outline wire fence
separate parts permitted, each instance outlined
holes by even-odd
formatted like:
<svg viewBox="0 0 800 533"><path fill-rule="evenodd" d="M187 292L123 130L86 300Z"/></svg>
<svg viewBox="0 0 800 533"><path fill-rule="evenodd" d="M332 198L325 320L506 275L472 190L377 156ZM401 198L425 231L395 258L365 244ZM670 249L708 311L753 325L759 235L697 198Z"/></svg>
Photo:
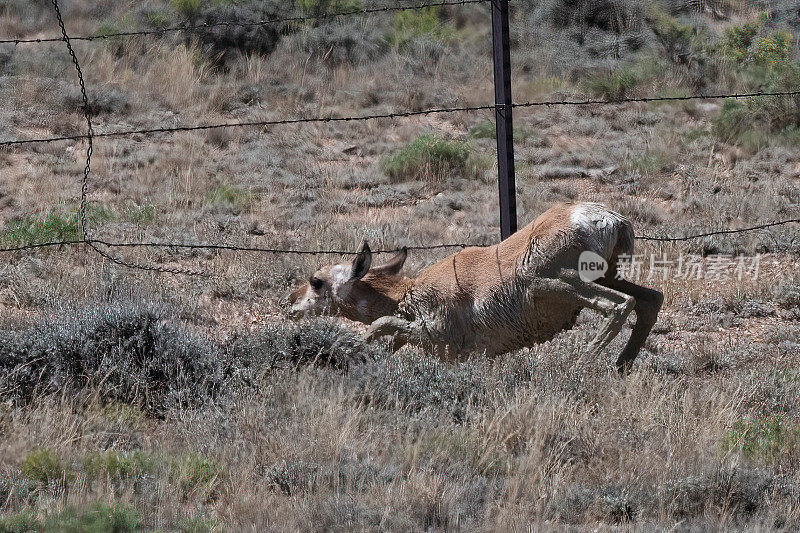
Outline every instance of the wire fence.
<svg viewBox="0 0 800 533"><path fill-rule="evenodd" d="M382 119L391 119L438 114L495 110L501 106L494 104L443 108L433 108L417 111L407 111L339 117L334 116L316 117L304 117L287 119L233 122L180 126L164 126L152 128L119 130L104 132L94 132L90 135L94 138L121 137L140 135L150 135L166 133L199 131L217 129L247 127L260 127L312 123L352 122ZM559 106L616 105L624 105L630 103L643 103L700 100L736 99L743 98L800 96L800 89L791 91L739 93L699 95L647 97L612 99L558 100L514 103L511 108L525 108ZM85 140L89 138L88 134L81 134L0 141L0 147L30 144Z"/></svg>
<svg viewBox="0 0 800 533"><path fill-rule="evenodd" d="M247 22L225 22L167 27L154 30L111 33L95 36L70 37L65 27L58 0L51 0L62 36L34 39L2 39L0 44L42 43L63 41L76 70L87 128L84 134L6 140L0 141L0 147L11 147L30 144L63 141L87 141L86 162L83 172L79 213L82 238L78 239L29 244L12 247L0 248L0 252L18 252L57 247L86 246L104 258L116 264L134 269L173 274L206 276L202 271L159 265L150 265L131 262L110 253L108 249L131 248L145 248L228 251L280 254L315 255L328 254L345 255L358 253L348 250L326 249L312 250L219 244L164 242L113 242L93 238L87 224L86 209L94 138L149 135L239 127L260 127L310 123L346 122L421 116L434 114L496 110L499 106L494 104L430 109L349 116L303 117L286 119L221 123L95 132L82 69L71 41L90 41L115 37L162 35L169 32L192 31L220 26L254 26L279 23L299 22L373 13L486 3L492 0L454 0L402 6L388 6L306 16L297 16ZM557 106L617 105L637 103L741 98L800 96L800 89L788 91L628 98L609 99L559 100L513 103L512 108L527 108ZM659 236L637 235L637 240L667 243L674 243L715 236L747 233L800 222L800 217L736 229L725 229L680 236ZM378 249L373 253L388 253L403 250L434 250L486 245L483 243L445 243L433 245L417 245L394 249Z"/></svg>
<svg viewBox="0 0 800 533"><path fill-rule="evenodd" d="M114 242L96 239L86 240L74 240L54 241L0 249L0 253L22 251L50 247L81 245L96 244L111 248L156 248L198 250L229 251L301 255L355 255L360 252L340 249L328 249L306 250L287 248L248 246L225 244L171 242ZM701 238L723 235L746 233L794 223L800 223L800 218L794 218L743 228L718 230L675 237L667 236L661 236L635 235L636 240L659 242L683 242ZM394 253L404 250L436 250L454 248L465 248L477 246L486 246L486 243L450 243L431 245L412 245L388 249L372 249L372 253L380 254L385 253Z"/></svg>
<svg viewBox="0 0 800 533"><path fill-rule="evenodd" d="M91 243L110 248L151 248L197 250L228 251L299 255L355 255L359 252L340 249L327 249L305 250L286 248L250 246L244 246L224 244L166 242L113 242L92 238ZM424 245L412 245L389 249L374 249L370 251L375 254L394 253L404 250L436 250L452 248L466 248L472 246L482 246L482 244L456 243L448 244ZM5 248L0 248L0 252L13 252L52 247L83 245L89 245L88 241L84 239L74 240L55 241Z"/></svg>

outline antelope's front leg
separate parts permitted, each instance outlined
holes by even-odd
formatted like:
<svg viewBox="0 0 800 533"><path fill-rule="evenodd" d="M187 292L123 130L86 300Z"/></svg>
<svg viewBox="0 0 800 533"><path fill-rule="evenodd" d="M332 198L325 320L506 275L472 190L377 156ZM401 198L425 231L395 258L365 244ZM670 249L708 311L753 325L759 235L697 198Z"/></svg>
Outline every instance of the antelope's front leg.
<svg viewBox="0 0 800 533"><path fill-rule="evenodd" d="M365 333L364 337L367 342L371 342L390 335L392 338L391 348L393 352L398 350L406 344L411 343L419 337L416 326L411 322L395 316L385 316L378 319L371 324Z"/></svg>

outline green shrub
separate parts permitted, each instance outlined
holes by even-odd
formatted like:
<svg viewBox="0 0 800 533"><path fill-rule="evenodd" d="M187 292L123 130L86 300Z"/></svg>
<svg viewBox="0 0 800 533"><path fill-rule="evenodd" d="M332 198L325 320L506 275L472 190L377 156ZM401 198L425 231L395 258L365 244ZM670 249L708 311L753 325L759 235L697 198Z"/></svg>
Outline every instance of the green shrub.
<svg viewBox="0 0 800 533"><path fill-rule="evenodd" d="M779 131L789 127L795 127L800 126L800 96L795 95L790 97L762 97L750 99L748 104L754 111L757 117L773 131ZM766 92L794 91L800 87L800 61L775 63L766 77Z"/></svg>
<svg viewBox="0 0 800 533"><path fill-rule="evenodd" d="M56 214L51 214L42 220L36 220L29 218L13 219L7 223L4 233L4 239L11 244L24 245L51 241L70 240L79 240L82 236L80 226L80 219L77 211L66 217Z"/></svg>
<svg viewBox="0 0 800 533"><path fill-rule="evenodd" d="M190 18L196 17L198 14L203 1L201 0L170 0L170 6L184 16Z"/></svg>
<svg viewBox="0 0 800 533"><path fill-rule="evenodd" d="M43 528L41 523L31 510L26 510L19 513L4 518L0 518L0 533L26 533L34 531L41 531Z"/></svg>
<svg viewBox="0 0 800 533"><path fill-rule="evenodd" d="M181 490L188 494L199 491L212 494L220 480L222 473L221 466L213 460L197 454L189 454L175 459L173 459L170 466L170 481L180 487Z"/></svg>
<svg viewBox="0 0 800 533"><path fill-rule="evenodd" d="M784 415L773 415L753 422L737 421L730 432L724 436L722 444L724 452L740 450L747 457L764 461L770 463L778 462L782 458L800 447L800 427L789 423Z"/></svg>
<svg viewBox="0 0 800 533"><path fill-rule="evenodd" d="M15 218L6 222L5 227L0 234L0 243L16 246L66 240L80 240L82 236L80 216L78 208L66 215L52 213L43 218L39 219L28 217ZM86 207L86 219L89 226L117 220L141 224L153 222L156 218L155 207L151 205L141 206L134 204L127 205L118 212L112 211L101 205L89 204Z"/></svg>
<svg viewBox="0 0 800 533"><path fill-rule="evenodd" d="M104 36L124 32L134 31L138 29L135 17L132 14L128 13L118 20L114 21L105 21L99 26L95 33L96 36Z"/></svg>
<svg viewBox="0 0 800 533"><path fill-rule="evenodd" d="M145 18L149 24L155 27L161 28L166 27L170 25L171 18L168 10L163 9L159 10L145 11Z"/></svg>
<svg viewBox="0 0 800 533"><path fill-rule="evenodd" d="M766 23L768 16L763 13L755 20L741 25L728 27L720 40L709 46L710 50L726 61L714 63L713 69L720 74L727 70L728 76L737 81L740 86L754 92L760 90L766 91L775 90L785 76L790 75L793 67L793 44L794 38L790 32L769 29ZM769 127L765 130L774 132L777 128ZM756 135L751 132L746 137L752 137ZM753 108L758 107L758 103L754 103ZM768 99L760 98L758 100L763 101ZM790 88L796 89L796 85Z"/></svg>
<svg viewBox="0 0 800 533"><path fill-rule="evenodd" d="M56 513L50 514L44 518L37 518L33 512L28 510L4 519L0 519L0 533L56 532L75 533L123 533L141 530L142 521L140 514L135 510L125 506L96 503L89 507L84 509L68 507Z"/></svg>
<svg viewBox="0 0 800 533"><path fill-rule="evenodd" d="M112 450L90 454L84 460L84 469L88 478L96 478L103 477L113 479L127 479L136 477L144 473L151 472L155 467L155 459L151 456L140 451L127 454Z"/></svg>
<svg viewBox="0 0 800 533"><path fill-rule="evenodd" d="M737 26L731 26L725 30L719 49L723 56L738 63L749 63L764 68L768 68L791 59L792 54L793 37L789 32L779 31L765 32L764 25L768 18L767 13L762 13L756 20Z"/></svg>
<svg viewBox="0 0 800 533"><path fill-rule="evenodd" d="M139 206L135 204L128 204L123 209L121 213L121 218L136 224L145 224L153 222L156 220L156 208L152 205Z"/></svg>
<svg viewBox="0 0 800 533"><path fill-rule="evenodd" d="M453 34L453 30L442 22L441 15L441 9L437 7L428 7L417 10L406 10L397 12L394 17L392 28L387 38L390 44L399 47L416 38L425 36L432 39L442 41L450 38Z"/></svg>
<svg viewBox="0 0 800 533"><path fill-rule="evenodd" d="M630 69L621 69L616 72L610 72L600 76L586 80L583 84L586 89L593 95L602 98L614 100L625 98L639 85L641 81L634 71Z"/></svg>
<svg viewBox="0 0 800 533"><path fill-rule="evenodd" d="M484 138L496 138L496 126L494 121L487 120L481 122L470 128L469 133L471 137L479 139Z"/></svg>
<svg viewBox="0 0 800 533"><path fill-rule="evenodd" d="M384 172L394 180L422 180L434 182L446 181L452 174L466 175L470 169L471 157L471 150L467 143L460 141L446 139L433 134L424 134L408 145L394 152L383 159L381 165Z"/></svg>
<svg viewBox="0 0 800 533"><path fill-rule="evenodd" d="M718 115L713 120L712 132L720 139L726 142L743 144L746 135L752 131L752 113L750 113L746 105L734 99L726 99L723 103L722 107ZM760 146L748 146L752 148L760 149Z"/></svg>
<svg viewBox="0 0 800 533"><path fill-rule="evenodd" d="M759 149L769 143L771 135L777 134L774 139L785 142L791 142L797 129L800 125L800 96L783 96L781 97L759 97L740 101L729 99L725 101L719 114L714 118L712 130L715 135L722 140L752 148ZM766 85L765 92L776 92L793 90L800 86L800 62L785 62L779 65L774 65L766 75Z"/></svg>
<svg viewBox="0 0 800 533"><path fill-rule="evenodd" d="M22 468L23 475L30 480L39 482L45 484L56 482L68 481L74 478L74 473L66 466L61 461L58 455L48 448L40 448L30 452L23 461Z"/></svg>
<svg viewBox="0 0 800 533"><path fill-rule="evenodd" d="M222 184L209 193L207 197L207 203L214 206L224 208L237 213L247 210L256 202L256 195L250 191L232 185Z"/></svg>
<svg viewBox="0 0 800 533"><path fill-rule="evenodd" d="M581 84L583 89L593 96L611 100L615 100L633 96L633 92L646 82L656 76L663 67L657 59L647 57L639 61L587 79Z"/></svg>
<svg viewBox="0 0 800 533"><path fill-rule="evenodd" d="M487 138L496 139L496 126L494 121L487 120L481 122L470 128L469 133L470 136L477 139ZM514 139L518 141L525 141L533 136L533 132L527 128L519 127L520 128L514 127Z"/></svg>
<svg viewBox="0 0 800 533"><path fill-rule="evenodd" d="M762 13L756 20L740 25L731 26L725 29L721 45L721 50L724 55L735 61L743 61L748 57L749 50L767 17L766 13Z"/></svg>
<svg viewBox="0 0 800 533"><path fill-rule="evenodd" d="M361 0L295 0L295 5L297 9L305 13L316 15L330 13L353 11L363 9L363 5Z"/></svg>
<svg viewBox="0 0 800 533"><path fill-rule="evenodd" d="M78 209L74 209L68 216L52 213L43 219L35 219L26 217L9 220L4 230L0 235L0 242L10 245L24 245L55 241L70 240L80 240L82 236L80 216ZM89 225L99 222L108 221L114 219L114 214L102 206L96 206L90 203L86 209L86 220Z"/></svg>
<svg viewBox="0 0 800 533"><path fill-rule="evenodd" d="M656 4L652 4L648 12L648 19L655 35L666 53L668 59L674 62L684 62L687 54L698 52L702 47L704 40L700 34L697 26L680 21L667 13Z"/></svg>
<svg viewBox="0 0 800 533"><path fill-rule="evenodd" d="M179 519L177 526L178 531L185 533L209 533L218 529L217 522L213 519L201 517L187 517Z"/></svg>
<svg viewBox="0 0 800 533"><path fill-rule="evenodd" d="M687 143L709 136L711 132L707 128L703 127L695 128L688 131L685 136L685 139Z"/></svg>
<svg viewBox="0 0 800 533"><path fill-rule="evenodd" d="M629 170L638 172L644 175L650 175L658 173L662 171L669 166L671 157L667 153L661 150L648 150L643 153L626 159L624 162L624 167Z"/></svg>
<svg viewBox="0 0 800 533"><path fill-rule="evenodd" d="M121 533L140 530L142 523L140 514L135 510L126 506L97 503L88 508L79 510L73 507L69 507L56 514L48 516L41 529L45 531L58 531L72 533L104 533L108 532Z"/></svg>
<svg viewBox="0 0 800 533"><path fill-rule="evenodd" d="M771 66L776 63L782 62L790 59L792 52L792 35L787 32L775 32L757 39L752 54L752 59L754 63L764 66Z"/></svg>

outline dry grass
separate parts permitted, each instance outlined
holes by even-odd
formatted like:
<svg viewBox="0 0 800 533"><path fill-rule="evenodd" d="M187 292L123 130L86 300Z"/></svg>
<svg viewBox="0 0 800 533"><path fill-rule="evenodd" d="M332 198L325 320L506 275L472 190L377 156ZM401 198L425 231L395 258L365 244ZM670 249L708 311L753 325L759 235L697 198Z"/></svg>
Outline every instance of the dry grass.
<svg viewBox="0 0 800 533"><path fill-rule="evenodd" d="M678 245L637 244L642 254L765 254L757 281L647 280L666 294L665 308L630 377L617 378L608 360L587 360L583 350L599 319L586 312L575 328L549 343L495 360L442 363L408 348L393 356L375 349L345 368L327 368L297 346L342 358L353 354L337 332L301 334L284 320L288 289L316 267L339 258L161 250L119 250L123 257L148 263L204 269L211 278L172 277L123 269L79 248L10 256L0 266L3 351L17 346L13 332L54 322L53 309L73 309L60 316L62 337L38 346L63 346L63 332L79 329L81 311L136 296L169 309L164 325L177 326L250 380L206 405L146 412L136 403L113 403L102 379L40 390L30 401L0 404L0 531L96 522L159 530L564 530L794 530L798 527L800 356L797 228L790 226L744 236L711 238ZM462 113L393 120L236 129L96 141L89 191L93 235L109 239L217 242L276 247L355 249L364 237L376 248L449 242L495 242L498 231L492 136L473 134L491 115ZM482 105L493 99L485 13L470 6L444 17L448 32L418 37L400 47L385 45L392 17L287 29L271 53L217 54L213 40L173 37L77 44L98 130L325 115L345 115L453 105ZM752 147L725 143L713 134L720 105L684 103L583 108L549 107L515 112L519 217L525 223L558 200L599 200L631 217L640 234L676 234L798 217L800 155L782 132ZM521 100L587 96L580 92L627 69L636 73L630 92L694 93L702 64L706 91L748 88L749 77L693 48L687 63L658 63L663 80L651 72L664 46L645 30L638 53L629 27L611 31L598 19L578 45L569 27L549 27L560 1L527 6L514 22L520 38L514 53L515 97ZM0 138L81 133L84 126L70 60L59 45L0 49ZM11 240L20 223L65 219L77 207L85 144L58 143L0 150L0 237ZM72 2L66 22L72 33L94 32L103 25L146 24L153 13L175 17L166 2ZM456 165L392 174L381 164L428 132L457 143ZM17 0L0 9L0 35L34 36L54 33L51 13ZM731 25L748 21L733 2L727 23L701 15L714 39ZM441 251L413 251L405 267L410 275L444 256ZM41 470L57 472L52 481L41 481ZM236 10L273 4L240 2ZM261 35L244 40L257 48Z"/></svg>
<svg viewBox="0 0 800 533"><path fill-rule="evenodd" d="M663 527L681 520L693 527L796 528L797 448L769 433L757 436L779 452L768 456L735 437L737 425L779 415L790 432L798 431L793 406L799 392L794 371L798 355L757 343L740 343L724 368L697 366L675 371L660 360L687 358L684 350L644 357L633 373L621 381L601 361L587 361L579 348L589 331L583 328L541 347L492 362L447 365L410 352L356 365L343 375L330 369L296 368L275 371L259 379L257 387L220 410L182 411L164 420L148 419L137 410L96 400L79 401L60 395L40 398L28 406L8 411L3 421L2 468L14 480L31 449L48 448L74 476L69 493L50 495L34 484L25 498L10 498L7 516L34 501L51 505L51 512L68 505L82 507L97 500L136 510L152 528L169 528L188 515L215 520L233 529L287 528L292 529L362 528L371 529L425 528L506 529L513 527L555 528L570 524L590 524L603 530L625 522L636 528ZM87 479L86 460L98 450L116 450L126 459L135 452L150 460L147 472ZM200 471L177 475L171 465L197 453L214 473L209 479ZM717 357L718 345L707 343L694 357ZM747 357L753 348L762 352L758 360ZM270 348L260 348L259 356L269 358Z"/></svg>

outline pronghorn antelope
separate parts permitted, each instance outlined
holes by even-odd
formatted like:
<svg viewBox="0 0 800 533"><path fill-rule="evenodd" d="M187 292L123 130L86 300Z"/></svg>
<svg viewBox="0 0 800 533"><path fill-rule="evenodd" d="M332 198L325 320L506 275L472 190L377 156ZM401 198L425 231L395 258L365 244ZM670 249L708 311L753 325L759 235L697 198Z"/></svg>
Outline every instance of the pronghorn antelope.
<svg viewBox="0 0 800 533"><path fill-rule="evenodd" d="M407 343L420 345L438 354L453 358L472 352L485 352L491 356L550 340L560 331L571 329L581 309L588 308L605 315L605 321L589 346L591 355L598 355L620 331L628 315L635 311L636 321L629 339L616 363L620 371L627 370L639 352L655 322L663 300L663 293L617 278L617 264L620 254L632 254L634 235L631 223L621 215L597 203L557 204L507 239L494 246L467 248L425 269L414 279L399 275L408 252L404 249L384 265L371 268L372 255L367 243L353 261L322 267L291 295L292 315L297 317L307 314L336 314L370 325L366 335L369 340L392 336L395 350ZM587 251L595 253L607 262L608 271L595 281L587 281L578 274L579 255Z"/></svg>

